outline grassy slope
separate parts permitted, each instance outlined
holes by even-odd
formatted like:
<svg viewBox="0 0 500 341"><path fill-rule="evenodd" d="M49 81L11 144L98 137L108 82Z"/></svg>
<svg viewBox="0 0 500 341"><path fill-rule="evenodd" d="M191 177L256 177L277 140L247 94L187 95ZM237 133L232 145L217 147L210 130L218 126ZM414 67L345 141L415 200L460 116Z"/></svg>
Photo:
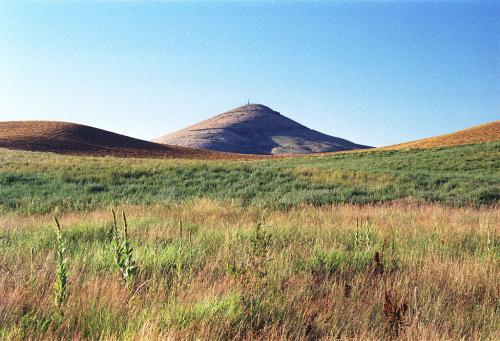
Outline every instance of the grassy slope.
<svg viewBox="0 0 500 341"><path fill-rule="evenodd" d="M365 203L412 198L418 200L435 201L456 205L470 204L477 205L496 203L500 197L500 142L425 150L399 151L381 151L242 162L171 160L149 160L110 158L92 158L12 151L0 149L0 210L33 213L49 212L56 207L64 211L92 209L118 203L141 204L153 204L201 197L226 200L235 200L242 203L273 208L287 208L304 202L317 205L335 203Z"/></svg>
<svg viewBox="0 0 500 341"><path fill-rule="evenodd" d="M386 150L393 149L420 148L427 148L472 144L496 141L500 141L500 120L472 127L451 133L427 138L423 139L399 144L381 148Z"/></svg>
<svg viewBox="0 0 500 341"><path fill-rule="evenodd" d="M203 199L189 202L151 207L127 207L132 243L139 270L137 279L129 289L123 286L114 265L112 248L109 240L110 212L69 213L61 216L66 243L70 277L69 300L63 307L63 319L58 315L52 303L52 285L55 279L53 254L54 232L50 216L0 216L0 339L177 339L263 339L267 340L350 339L387 339L397 332L405 339L498 339L498 309L500 240L500 216L498 210L403 204L374 206L300 207L285 212L246 207ZM384 314L384 292L389 292L400 307L405 301L409 308L391 332L391 317ZM268 244L255 243L255 226L260 220L264 223ZM374 252L382 252L382 268L375 266ZM176 222L181 219L185 222L182 236Z"/></svg>
<svg viewBox="0 0 500 341"><path fill-rule="evenodd" d="M480 145L428 150L372 152L245 162L90 158L0 150L0 339L16 340L27 339L256 339L386 339L397 334L407 339L499 339L498 314L500 239L500 213L494 205L498 200L500 142ZM139 273L129 289L122 285L114 263L110 237L111 212L99 208L116 203L128 213L131 239ZM58 206L66 242L70 281L68 301L58 313L51 302L55 277L54 228L50 214ZM362 203L411 197L421 200L434 200L453 205L402 203L379 205L340 205L332 207L318 204L355 202ZM399 324L384 312L384 293L389 292L400 307L403 302L409 306ZM255 238L256 223L263 222L269 243L263 247ZM382 272L374 262L375 251L382 253ZM185 223L182 236L177 226L179 219Z"/></svg>

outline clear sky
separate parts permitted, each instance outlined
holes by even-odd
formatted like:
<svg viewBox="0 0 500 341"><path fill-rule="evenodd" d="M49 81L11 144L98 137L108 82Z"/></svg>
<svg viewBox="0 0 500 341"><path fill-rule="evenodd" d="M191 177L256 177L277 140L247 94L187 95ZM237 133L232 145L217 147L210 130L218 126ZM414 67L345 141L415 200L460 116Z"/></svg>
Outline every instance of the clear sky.
<svg viewBox="0 0 500 341"><path fill-rule="evenodd" d="M50 119L82 123L144 139L150 139L176 130L250 101L264 104L311 128L360 143L378 146L401 142L453 131L474 125L500 119L500 1L384 2L261 2L244 3L228 2L39 2L28 3L0 2L0 120Z"/></svg>

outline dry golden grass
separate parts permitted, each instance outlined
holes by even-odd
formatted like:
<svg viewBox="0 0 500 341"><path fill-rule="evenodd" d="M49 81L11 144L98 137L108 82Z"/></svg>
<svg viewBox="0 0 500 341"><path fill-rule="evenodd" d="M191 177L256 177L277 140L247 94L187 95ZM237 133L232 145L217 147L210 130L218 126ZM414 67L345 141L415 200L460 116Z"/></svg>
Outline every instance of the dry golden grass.
<svg viewBox="0 0 500 341"><path fill-rule="evenodd" d="M480 125L448 134L432 137L410 142L384 147L379 149L392 150L412 148L428 148L460 145L499 141L500 139L500 121L495 121L490 123Z"/></svg>
<svg viewBox="0 0 500 341"><path fill-rule="evenodd" d="M309 166L298 166L291 171L292 174L312 181L316 183L325 184L341 184L346 186L369 185L378 186L382 187L390 183L395 181L395 177L390 175L371 174L371 173L361 171L343 170L334 170L326 168L320 169Z"/></svg>
<svg viewBox="0 0 500 341"><path fill-rule="evenodd" d="M51 296L54 274L51 217L47 215L18 216L14 214L0 216L0 327L0 339L119 339L140 340L163 339L236 339L249 340L370 339L397 338L389 329L389 320L384 314L384 294L389 293L397 306L407 303L408 308L397 327L398 337L404 339L499 339L498 299L500 292L498 259L500 234L500 211L496 208L457 208L408 202L379 205L301 206L284 211L242 207L234 203L202 199L178 204L119 207L128 213L131 237L140 270L133 293L122 285L113 264L105 236L111 217L109 210L64 214L59 218L65 230L69 254L70 294L62 321L53 320ZM262 222L273 239L265 257L266 275L262 277L251 270L236 277L226 270L229 263L245 264L251 252L249 241L257 222ZM343 255L350 266L332 271L316 265L318 252ZM358 230L363 232L362 249L348 251ZM371 261L375 252L381 252L383 272L375 272ZM177 226L178 220L182 220L186 229L181 239ZM189 226L195 226L191 242L185 234ZM176 261L183 266L176 270Z"/></svg>

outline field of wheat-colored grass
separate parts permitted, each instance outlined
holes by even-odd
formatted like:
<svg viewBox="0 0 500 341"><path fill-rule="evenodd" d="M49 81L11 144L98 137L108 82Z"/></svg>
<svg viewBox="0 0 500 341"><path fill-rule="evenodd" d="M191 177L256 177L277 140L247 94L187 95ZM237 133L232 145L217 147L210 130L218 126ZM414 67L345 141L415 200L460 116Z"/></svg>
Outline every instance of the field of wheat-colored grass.
<svg viewBox="0 0 500 341"><path fill-rule="evenodd" d="M113 219L110 209L59 214L65 243L69 280L67 301L58 309L54 304L56 230L51 214L32 215L4 214L0 216L0 284L0 339L178 339L317 339L382 339L387 338L426 339L499 339L498 318L500 235L500 214L497 208L452 208L437 204L419 204L412 202L376 205L339 205L316 207L305 205L285 210L246 207L230 201L197 199L183 202L149 206L119 206L116 211L127 213L132 254L138 270L129 284L125 284L115 263L110 231Z"/></svg>
<svg viewBox="0 0 500 341"><path fill-rule="evenodd" d="M432 137L410 142L403 143L385 147L379 148L385 150L394 150L412 148L430 148L450 146L473 144L500 141L500 121L495 121L455 132L447 134Z"/></svg>

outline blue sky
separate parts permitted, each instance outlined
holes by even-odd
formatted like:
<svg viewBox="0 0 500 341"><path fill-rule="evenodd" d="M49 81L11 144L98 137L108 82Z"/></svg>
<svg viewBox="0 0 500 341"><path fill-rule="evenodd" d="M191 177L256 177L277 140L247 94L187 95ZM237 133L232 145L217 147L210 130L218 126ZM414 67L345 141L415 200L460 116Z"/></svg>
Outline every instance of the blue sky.
<svg viewBox="0 0 500 341"><path fill-rule="evenodd" d="M0 2L0 120L43 119L71 121L91 125L136 137L150 139L178 129L250 101L264 104L314 129L360 143L379 146L440 134L495 120L500 117L500 2L458 1L427 2L260 2L36 2L30 3Z"/></svg>

